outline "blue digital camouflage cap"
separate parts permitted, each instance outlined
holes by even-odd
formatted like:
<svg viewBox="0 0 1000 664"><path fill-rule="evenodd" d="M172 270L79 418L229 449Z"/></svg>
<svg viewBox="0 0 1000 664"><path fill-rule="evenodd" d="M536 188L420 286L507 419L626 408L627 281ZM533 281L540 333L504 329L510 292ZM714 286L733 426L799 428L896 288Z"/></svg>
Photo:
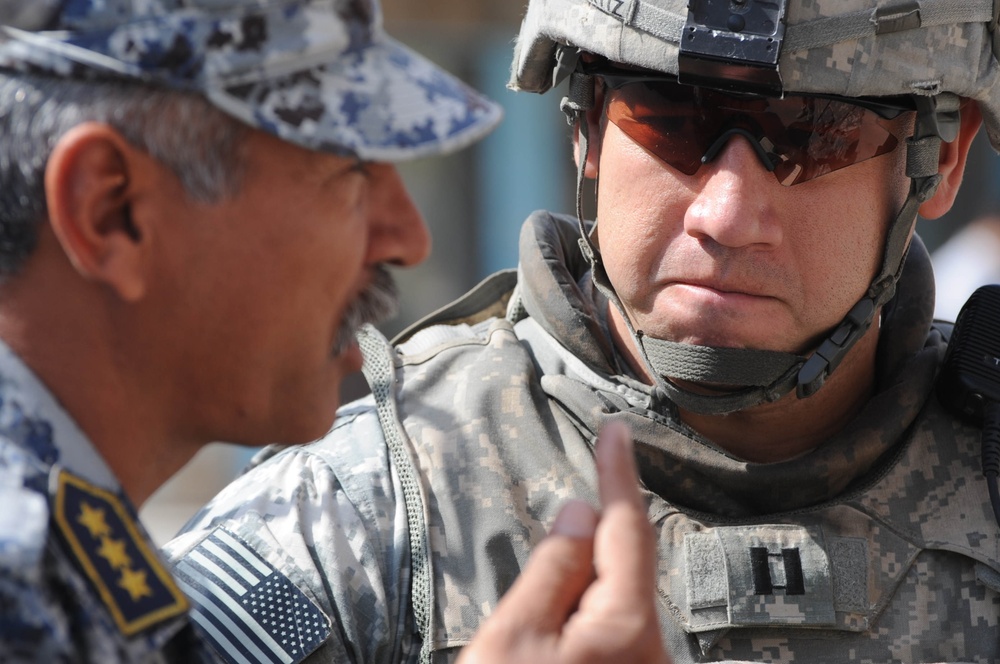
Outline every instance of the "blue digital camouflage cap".
<svg viewBox="0 0 1000 664"><path fill-rule="evenodd" d="M80 78L126 78L202 94L213 104L246 123L307 148L357 156L365 160L398 161L461 149L489 132L501 118L500 107L385 33L377 0L0 0L4 25L0 29L0 67Z"/></svg>

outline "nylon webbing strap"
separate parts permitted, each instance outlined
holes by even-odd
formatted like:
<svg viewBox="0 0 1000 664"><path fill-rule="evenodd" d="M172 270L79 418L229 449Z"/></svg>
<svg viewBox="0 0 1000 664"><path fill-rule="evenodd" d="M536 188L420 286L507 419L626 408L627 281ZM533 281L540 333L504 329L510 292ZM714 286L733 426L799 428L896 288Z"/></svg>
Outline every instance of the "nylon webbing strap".
<svg viewBox="0 0 1000 664"><path fill-rule="evenodd" d="M776 400L788 393L795 386L797 375L806 358L786 353L760 350L707 347L684 344L643 336L640 340L647 363L653 366L659 379L659 386L673 402L683 409L704 414L726 414ZM672 380L680 380L742 387L740 389L722 394L700 394L676 385Z"/></svg>
<svg viewBox="0 0 1000 664"><path fill-rule="evenodd" d="M911 193L890 228L886 240L882 267L869 291L869 296L873 298L876 308L885 305L894 293L895 285L903 265L911 228L915 220L920 203L912 190L917 188L916 180L911 186ZM886 281L891 281L891 287L884 285Z"/></svg>
<svg viewBox="0 0 1000 664"><path fill-rule="evenodd" d="M873 36L880 30L880 18L891 16L890 7L870 9L832 17L822 18L790 27L786 33L785 51L792 52L820 48L847 41ZM958 2L951 0L920 0L919 5L920 27L932 27L937 25L987 22L992 19L993 0L965 0Z"/></svg>
<svg viewBox="0 0 1000 664"><path fill-rule="evenodd" d="M916 218L920 204L929 199L935 192L940 180L938 173L941 139L937 136L927 136L923 138L912 138L907 141L906 170L911 182L909 194L902 208L893 220L888 230L880 273L875 278L868 294L874 301L876 308L885 305L893 294L904 263L909 236Z"/></svg>
<svg viewBox="0 0 1000 664"><path fill-rule="evenodd" d="M570 75L568 95L561 100L560 109L565 114L569 125L577 128L578 136L578 150L579 154L577 166L576 198L575 202L577 219L582 241L587 245L580 244L584 254L592 266L595 264L597 249L593 244L585 228L583 210L583 185L585 178L586 163L590 149L589 128L586 114L593 106L595 101L594 80L592 76L575 71Z"/></svg>
<svg viewBox="0 0 1000 664"><path fill-rule="evenodd" d="M782 49L788 53L824 47L848 41L873 36L895 17L892 12L894 4L888 4L883 7L816 19L788 27ZM919 27L926 27L950 24L975 23L990 23L994 16L994 0L919 0ZM633 15L626 17L628 24L670 43L679 44L687 14L681 15L661 6L654 0L638 0ZM911 1L895 3L901 6L915 4Z"/></svg>
<svg viewBox="0 0 1000 664"><path fill-rule="evenodd" d="M791 369L804 362L805 358L783 352L757 351L749 355L745 349L721 348L684 344L643 336L640 340L651 363L657 367L673 367L667 375L672 379L702 382L706 381L730 385L764 387L781 378Z"/></svg>
<svg viewBox="0 0 1000 664"><path fill-rule="evenodd" d="M741 389L723 394L701 394L682 388L661 376L658 385L672 401L681 408L702 414L713 415L721 415L747 409L761 404L775 401L787 394L795 387L800 364L796 364L785 374L771 384L766 386ZM752 354L759 351L747 350L746 353Z"/></svg>
<svg viewBox="0 0 1000 664"><path fill-rule="evenodd" d="M797 392L800 398L808 397L817 391L854 345L870 327L878 311L894 297L897 283L901 275L907 254L908 242L920 205L934 194L940 180L938 173L941 138L935 132L942 130L937 117L932 113L919 115L914 134L907 142L906 172L911 181L909 192L903 205L890 224L887 232L880 270L863 298L856 304L837 328L808 359L799 374ZM945 114L958 110L958 99L942 94L936 103L939 110Z"/></svg>
<svg viewBox="0 0 1000 664"><path fill-rule="evenodd" d="M686 15L679 15L652 2L638 2L630 22L636 28L655 36L665 41L679 44L681 35L687 19Z"/></svg>
<svg viewBox="0 0 1000 664"><path fill-rule="evenodd" d="M373 326L366 325L358 332L357 337L364 361L362 370L368 382L375 400L379 421L394 465L400 479L405 504L411 551L412 585L412 603L416 624L422 640L419 664L430 664L432 639L430 627L434 596L431 578L429 546L425 536L424 505L415 463L405 447L393 389L394 367L390 343Z"/></svg>
<svg viewBox="0 0 1000 664"><path fill-rule="evenodd" d="M647 371L663 394L681 408L705 414L727 414L748 408L762 403L774 401L794 389L798 372L803 360L799 357L787 370L768 385L741 389L723 394L702 394L682 388L670 381L670 376L690 370L683 364L688 360L684 351L661 353L664 345L672 343L656 339L637 333L620 299L610 283L602 264L593 253L589 241L581 237L580 246L591 265L593 282L618 310L632 339L640 339L637 345L640 357ZM749 359L761 353L769 357L762 362L773 372L778 370L772 352L747 349L721 349L733 353L745 354ZM651 358L646 346L649 342L659 356L656 361ZM700 373L708 374L708 365L718 366L719 362L709 359ZM715 348L704 348L698 351L707 356L719 350ZM750 365L744 362L741 371L748 371ZM713 377L709 382L722 383ZM748 359L751 364L755 361Z"/></svg>
<svg viewBox="0 0 1000 664"><path fill-rule="evenodd" d="M912 178L932 177L938 173L941 140L937 137L930 137L916 140L911 139L907 144L907 175Z"/></svg>

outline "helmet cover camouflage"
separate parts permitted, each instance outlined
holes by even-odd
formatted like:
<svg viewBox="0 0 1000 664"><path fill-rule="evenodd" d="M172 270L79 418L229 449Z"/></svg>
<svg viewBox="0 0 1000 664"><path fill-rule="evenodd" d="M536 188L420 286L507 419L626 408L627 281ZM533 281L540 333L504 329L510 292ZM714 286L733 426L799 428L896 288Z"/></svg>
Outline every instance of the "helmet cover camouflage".
<svg viewBox="0 0 1000 664"><path fill-rule="evenodd" d="M202 94L214 105L246 123L304 147L379 161L398 161L456 150L482 137L496 125L502 113L495 104L384 33L378 0L0 0L0 68L78 78L123 78Z"/></svg>
<svg viewBox="0 0 1000 664"><path fill-rule="evenodd" d="M991 142L1000 151L1000 67L997 60L1000 32L996 30L1000 5L990 0L789 0L778 66L784 92L822 93L854 97L868 96L929 95L948 92L976 100L982 109ZM561 45L574 47L616 62L677 74L681 39L688 17L689 0L530 0L518 39L510 87L540 93L552 86ZM762 0L741 0L728 6L753 4Z"/></svg>

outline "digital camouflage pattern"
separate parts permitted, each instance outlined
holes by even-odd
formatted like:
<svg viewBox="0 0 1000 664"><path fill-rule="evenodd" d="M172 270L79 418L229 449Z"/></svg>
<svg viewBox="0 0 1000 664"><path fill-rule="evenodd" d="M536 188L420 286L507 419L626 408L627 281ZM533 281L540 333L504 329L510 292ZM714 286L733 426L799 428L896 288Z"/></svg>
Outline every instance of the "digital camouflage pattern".
<svg viewBox="0 0 1000 664"><path fill-rule="evenodd" d="M188 619L188 606L112 474L86 437L40 382L7 346L0 343L0 513L0 660L7 664L35 662L112 664L130 662L195 664L215 660L200 644Z"/></svg>
<svg viewBox="0 0 1000 664"><path fill-rule="evenodd" d="M1000 541L978 466L979 432L954 420L939 407L931 389L946 344L930 326L933 292L926 251L916 242L882 331L876 396L844 430L802 458L766 465L737 461L682 425L671 412L652 411L650 389L621 371L604 320L607 302L595 291L576 245L576 222L539 212L524 225L518 274L501 273L443 312L416 327L395 350L367 339L366 366L376 396L344 407L328 437L306 448L271 449L198 515L167 549L178 560L219 526L262 540L270 562L303 586L340 627L309 661L414 662L421 658L419 632L425 629L428 660L452 662L508 588L566 499L578 496L597 504L592 448L600 423L610 418L625 420L634 430L641 477L659 542L659 595L664 638L675 662L992 662L1000 658Z"/></svg>
<svg viewBox="0 0 1000 664"><path fill-rule="evenodd" d="M946 91L979 101L993 147L1000 151L1000 67L997 60L1000 42L996 28L998 17L993 0L899 0L886 2L870 0L797 0L788 4L785 35L777 65L785 92L809 92L851 96L928 95ZM567 44L613 61L677 74L679 45L688 14L688 0L530 0L518 39L511 81L513 89L544 93L552 84L558 45Z"/></svg>
<svg viewBox="0 0 1000 664"><path fill-rule="evenodd" d="M375 0L79 0L40 3L36 0L2 0L0 14L0 66L19 71L44 72L60 76L125 78L202 94L222 110L244 122L306 148L356 156L364 160L399 161L460 149L487 134L502 117L498 106L384 33L380 7Z"/></svg>

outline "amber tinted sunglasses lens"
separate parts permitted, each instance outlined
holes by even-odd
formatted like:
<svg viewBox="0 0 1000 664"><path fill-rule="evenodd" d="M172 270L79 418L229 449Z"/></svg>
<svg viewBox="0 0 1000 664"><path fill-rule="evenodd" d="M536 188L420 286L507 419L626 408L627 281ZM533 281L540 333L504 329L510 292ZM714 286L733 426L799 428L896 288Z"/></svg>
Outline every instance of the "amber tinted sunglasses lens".
<svg viewBox="0 0 1000 664"><path fill-rule="evenodd" d="M633 140L657 157L682 173L692 175L697 172L710 149L721 139L726 140L736 133L756 141L779 182L788 186L800 183L894 150L900 142L892 130L892 121L867 108L843 101L817 97L789 96L783 99L732 95L662 80L612 83L606 94L606 117Z"/></svg>

